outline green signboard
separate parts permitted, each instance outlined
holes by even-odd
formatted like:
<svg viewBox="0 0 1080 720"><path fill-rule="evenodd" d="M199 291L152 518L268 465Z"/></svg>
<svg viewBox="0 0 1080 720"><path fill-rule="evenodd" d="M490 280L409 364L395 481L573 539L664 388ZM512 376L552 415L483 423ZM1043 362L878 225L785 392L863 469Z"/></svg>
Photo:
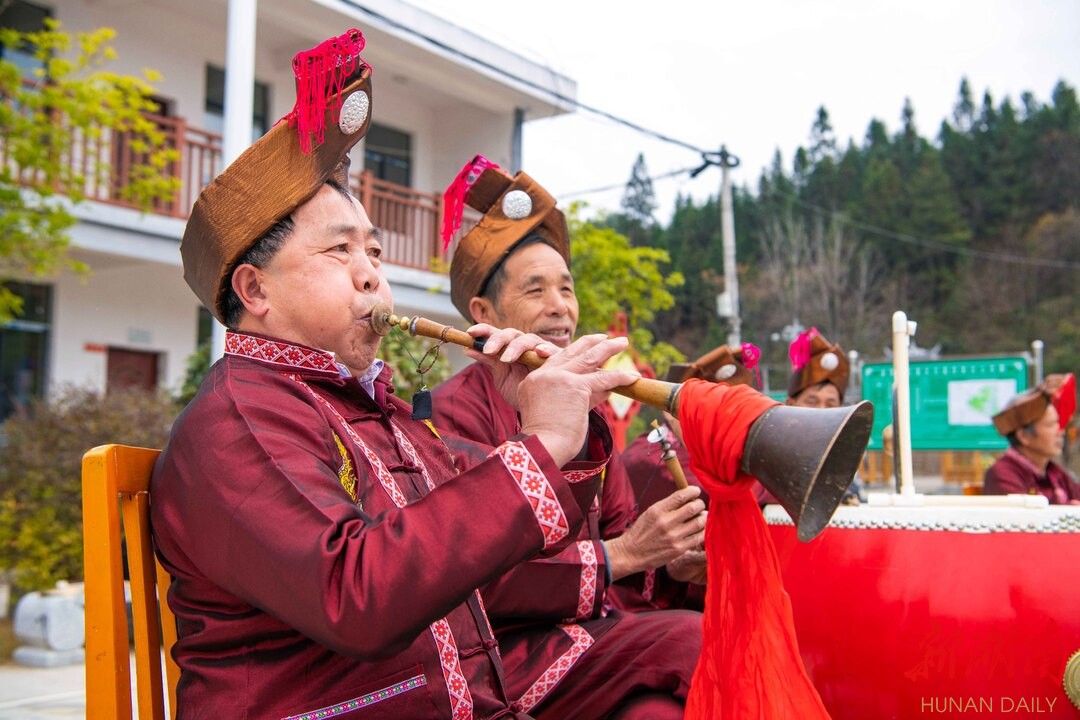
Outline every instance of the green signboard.
<svg viewBox="0 0 1080 720"><path fill-rule="evenodd" d="M1023 356L1009 357L956 359L910 363L911 434L912 448L916 450L1000 450L1007 447L1007 441L994 430L991 419L1014 395L1028 388L1028 362ZM864 364L862 371L862 398L874 402L875 416L869 449L882 450L882 429L892 422L893 368L892 363Z"/></svg>

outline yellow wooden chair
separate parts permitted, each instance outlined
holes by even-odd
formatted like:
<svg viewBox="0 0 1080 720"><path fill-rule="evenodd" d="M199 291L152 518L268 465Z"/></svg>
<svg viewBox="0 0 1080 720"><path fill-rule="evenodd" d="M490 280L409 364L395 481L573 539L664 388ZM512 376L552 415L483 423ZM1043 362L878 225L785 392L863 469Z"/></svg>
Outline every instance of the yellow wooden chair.
<svg viewBox="0 0 1080 720"><path fill-rule="evenodd" d="M160 451L114 444L95 447L84 455L82 468L85 598L86 709L88 718L132 718L129 636L125 598L121 543L121 516L126 540L134 630L138 717L142 720L162 720L176 716L176 687L180 672L170 653L176 638L176 621L165 600L171 578L155 559L149 525L149 490L151 471ZM167 684L163 683L161 658L164 649ZM166 686L168 690L168 716L163 700Z"/></svg>

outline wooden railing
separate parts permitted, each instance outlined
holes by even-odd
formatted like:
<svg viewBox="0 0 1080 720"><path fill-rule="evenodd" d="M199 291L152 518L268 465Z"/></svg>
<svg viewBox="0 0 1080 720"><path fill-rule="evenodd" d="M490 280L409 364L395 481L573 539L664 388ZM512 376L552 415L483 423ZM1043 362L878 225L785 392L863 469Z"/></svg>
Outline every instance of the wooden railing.
<svg viewBox="0 0 1080 720"><path fill-rule="evenodd" d="M376 178L368 170L351 176L351 189L361 201L374 225L384 232L384 258L388 263L446 274L454 245L444 254L440 231L444 219L441 193L426 193ZM219 134L188 125L184 118L150 115L165 136L165 146L176 151L176 158L164 170L179 180L179 189L173 198L155 202L149 210L155 214L182 219L186 219L200 192L222 169L222 140ZM136 204L124 197L123 190L130 178L131 168L146 159L131 148L124 135L102 128L99 133L76 132L71 147L62 155L65 168L83 177L82 190L85 199L112 205L136 208ZM455 242L478 221L480 215L467 207L461 230L456 234ZM0 137L0 163L12 162L7 153L6 143ZM30 184L31 178L12 167L21 181Z"/></svg>
<svg viewBox="0 0 1080 720"><path fill-rule="evenodd" d="M421 192L377 178L368 170L351 176L351 190L360 200L374 225L382 230L384 257L389 262L408 267L447 272L454 248L461 236L475 225L481 215L467 207L461 227L447 251L443 252L443 241L440 234L444 216L442 194Z"/></svg>

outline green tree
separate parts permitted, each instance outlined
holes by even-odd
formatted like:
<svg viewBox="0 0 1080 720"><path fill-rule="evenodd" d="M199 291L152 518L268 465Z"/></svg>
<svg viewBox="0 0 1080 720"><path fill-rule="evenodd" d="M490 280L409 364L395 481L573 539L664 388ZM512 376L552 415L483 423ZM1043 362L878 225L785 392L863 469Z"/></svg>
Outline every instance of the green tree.
<svg viewBox="0 0 1080 720"><path fill-rule="evenodd" d="M114 393L102 396L87 390L63 387L49 400L34 400L30 407L9 417L0 429L5 442L0 449L0 567L13 572L16 586L23 591L47 589L58 580L77 580L83 577L81 497L81 458L88 448L109 442L156 448L163 447L178 409L170 397L137 391Z"/></svg>
<svg viewBox="0 0 1080 720"><path fill-rule="evenodd" d="M652 182L647 170L643 154L639 153L632 168L631 176L627 183L621 204L624 214L644 227L648 227L655 222L654 215L657 205Z"/></svg>
<svg viewBox="0 0 1080 720"><path fill-rule="evenodd" d="M660 266L670 263L668 252L657 248L632 246L628 238L613 229L580 219L581 204L574 204L567 213L571 242L572 271L580 308L578 327L581 333L606 332L618 311L627 315L630 341L642 360L651 364L658 373L663 373L671 362L684 360L684 356L672 345L655 339L648 327L659 311L672 307L675 301L670 289L680 286L684 280L679 272L664 273Z"/></svg>
<svg viewBox="0 0 1080 720"><path fill-rule="evenodd" d="M146 114L156 108L151 100L153 72L142 79L106 71L105 66L117 56L110 43L116 32L105 28L73 35L61 31L57 22L49 20L44 31L24 33L8 28L0 29L0 45L32 55L41 65L31 78L25 78L13 62L0 59L0 148L8 161L0 169L0 280L47 276L66 266L84 273L87 267L66 257L70 228L76 223L69 206L83 199L85 187L107 183L119 184L124 198L146 209L154 200L171 198L180 182L165 170L178 155L163 145L163 136ZM135 160L123 182L111 176L111 162L93 162L84 170L85 157L76 162L75 151L85 142L87 146L125 147ZM21 312L21 302L0 284L0 324ZM97 157L112 158L108 152Z"/></svg>
<svg viewBox="0 0 1080 720"><path fill-rule="evenodd" d="M425 385L429 388L433 388L451 375L449 360L435 347L439 344L433 340L411 336L399 330L393 330L381 340L378 357L394 370L393 384L397 396L411 402L413 395ZM425 369L422 375L419 369Z"/></svg>

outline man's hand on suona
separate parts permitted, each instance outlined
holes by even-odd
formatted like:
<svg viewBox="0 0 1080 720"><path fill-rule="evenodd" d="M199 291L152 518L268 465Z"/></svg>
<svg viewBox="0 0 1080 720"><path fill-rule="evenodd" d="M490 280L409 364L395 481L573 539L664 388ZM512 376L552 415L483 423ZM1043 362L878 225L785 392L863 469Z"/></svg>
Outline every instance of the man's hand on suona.
<svg viewBox="0 0 1080 720"><path fill-rule="evenodd" d="M612 573L614 579L666 565L691 550L701 549L704 542L704 530L707 515L704 502L700 499L701 489L694 485L675 492L646 509L622 535L605 543Z"/></svg>
<svg viewBox="0 0 1080 720"><path fill-rule="evenodd" d="M668 575L675 580L703 585L707 584L707 577L706 554L704 549L694 549L686 552L677 558L667 563L666 568Z"/></svg>
<svg viewBox="0 0 1080 720"><path fill-rule="evenodd" d="M489 334L483 353L469 352L470 356L487 363L492 369L498 386L505 398L520 411L523 433L537 436L559 466L564 465L576 456L584 443L587 431L589 410L607 397L613 388L631 384L641 377L636 371L610 371L601 369L606 361L628 347L626 337L610 338L600 334L583 336L562 350L538 337L511 330L498 330ZM548 357L544 365L530 372L521 365L507 366L529 349Z"/></svg>

